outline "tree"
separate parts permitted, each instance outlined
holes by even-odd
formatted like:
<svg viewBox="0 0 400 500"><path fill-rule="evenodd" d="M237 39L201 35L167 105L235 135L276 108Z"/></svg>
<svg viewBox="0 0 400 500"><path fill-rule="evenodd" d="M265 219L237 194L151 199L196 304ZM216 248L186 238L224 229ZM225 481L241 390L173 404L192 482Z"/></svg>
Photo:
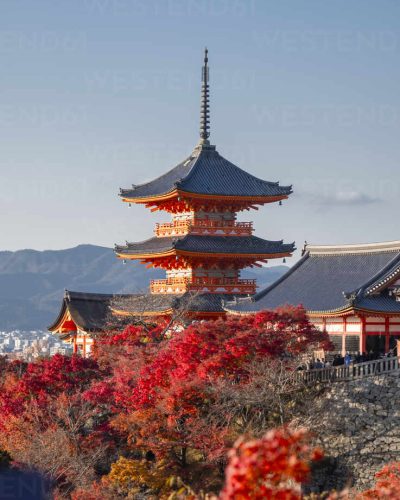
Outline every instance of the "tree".
<svg viewBox="0 0 400 500"><path fill-rule="evenodd" d="M240 439L229 453L229 460L226 472L226 484L220 496L221 500L262 500L267 498L271 500L299 500L301 496L301 484L308 480L310 472L310 463L321 458L322 454L319 450L311 448L308 444L308 433L304 430L293 431L286 428L270 430L261 439L246 441Z"/></svg>
<svg viewBox="0 0 400 500"><path fill-rule="evenodd" d="M20 415L28 409L32 401L42 407L46 407L48 401L63 393L71 394L87 388L94 379L98 379L102 376L97 364L94 360L82 358L78 356L67 357L57 354L51 358L41 360L35 363L23 364L16 362L11 363L7 369L3 379L2 390L0 394L0 429L8 415Z"/></svg>
<svg viewBox="0 0 400 500"><path fill-rule="evenodd" d="M29 364L22 371L14 362L7 368L0 394L0 447L9 452L17 463L40 471L54 484L59 485L68 490L79 484L83 484L94 479L94 467L104 454L105 448L104 436L100 436L99 431L104 419L97 407L83 398L83 391L88 388L93 381L100 379L102 375L95 361L74 356L70 357L57 355L51 358Z"/></svg>
<svg viewBox="0 0 400 500"><path fill-rule="evenodd" d="M304 389L295 370L304 354L317 348L329 346L328 336L310 325L303 309L287 307L273 312L266 312L246 317L234 316L223 320L194 323L168 340L163 340L158 345L146 344L145 351L147 355L145 363L138 355L140 370L131 364L122 372L117 368L112 377L103 384L102 392L108 393L104 385L111 388L116 413L110 424L127 439L127 453L153 453L158 461L166 461L170 468L177 467L183 481L191 484L194 469L198 478L208 476L210 487L217 491L222 477L226 451L243 431L258 435L268 427L289 419L293 399L301 400L301 395L294 397L296 391ZM209 471L217 471L219 478Z"/></svg>
<svg viewBox="0 0 400 500"><path fill-rule="evenodd" d="M356 500L366 500L370 499L379 500L400 500L400 462L395 462L385 466L375 475L376 479L376 484L370 489L358 495Z"/></svg>
<svg viewBox="0 0 400 500"><path fill-rule="evenodd" d="M125 327L122 332L114 329L99 336L95 341L92 359L59 356L31 363L3 363L0 367L0 447L7 451L20 466L34 467L53 482L58 498L89 499L93 500L130 497L138 492L160 496L173 494L177 498L201 496L201 489L216 494L222 489L227 451L242 433L253 439L260 439L267 429L289 421L296 414L300 414L310 394L296 369L310 351L329 346L328 336L310 324L303 308L286 307L278 310L247 316L230 316L224 320L195 322L183 329L182 325L171 330L171 323L146 324L138 323Z"/></svg>

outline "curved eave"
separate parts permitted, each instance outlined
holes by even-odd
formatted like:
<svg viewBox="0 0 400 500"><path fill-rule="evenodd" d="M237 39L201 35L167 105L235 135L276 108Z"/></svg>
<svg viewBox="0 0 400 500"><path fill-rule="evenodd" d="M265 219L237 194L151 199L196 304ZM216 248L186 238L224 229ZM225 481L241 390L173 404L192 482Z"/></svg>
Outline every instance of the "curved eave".
<svg viewBox="0 0 400 500"><path fill-rule="evenodd" d="M338 309L332 310L326 310L318 311L306 310L307 315L312 318L323 317L333 317L350 316L356 314L367 314L371 316L400 316L399 312L378 311L371 309L350 306ZM257 313L259 311L251 310L247 311L243 310L237 311L239 310L231 309L225 306L224 310L229 314L236 315L248 315Z"/></svg>
<svg viewBox="0 0 400 500"><path fill-rule="evenodd" d="M307 311L307 314L312 317L322 317L320 316L329 317L340 316L356 314L367 314L371 316L400 316L400 312L392 311L380 311L378 310L359 307L355 305L335 310L329 311Z"/></svg>
<svg viewBox="0 0 400 500"><path fill-rule="evenodd" d="M366 287L365 295L373 295L380 292L398 280L400 276L400 264L391 272L387 272L383 278L379 279L379 278L372 284Z"/></svg>
<svg viewBox="0 0 400 500"><path fill-rule="evenodd" d="M172 308L168 308L164 310L152 311L146 310L148 311L142 311L144 310L138 311L133 310L131 311L126 311L118 309L111 308L112 313L116 315L117 316L125 317L138 316L150 317L159 316L167 316L172 315L174 311Z"/></svg>
<svg viewBox="0 0 400 500"><path fill-rule="evenodd" d="M67 320L68 310L68 309L65 303L65 300L63 300L63 303L59 314L55 321L50 325L47 328L47 330L53 333L60 333L58 330L60 329L62 324Z"/></svg>
<svg viewBox="0 0 400 500"><path fill-rule="evenodd" d="M62 331L62 325L67 321L72 321L75 325L77 329L84 330L83 326L79 324L79 322L74 318L64 300L61 310L57 318L53 324L47 327L47 330L51 332L56 334L63 335L67 334L69 332Z"/></svg>
<svg viewBox="0 0 400 500"><path fill-rule="evenodd" d="M112 311L116 316L127 317L135 316L150 317L171 316L177 312L173 308L169 308L164 310L158 311L129 311L125 311L116 309L112 309ZM197 317L197 316L214 318L222 316L227 313L223 311L216 312L212 311L197 311L188 309L184 314L191 317Z"/></svg>
<svg viewBox="0 0 400 500"><path fill-rule="evenodd" d="M60 330L61 326L67 319L68 312L67 307L63 306L56 320L51 325L47 327L47 330L52 333L61 333Z"/></svg>
<svg viewBox="0 0 400 500"><path fill-rule="evenodd" d="M306 310L307 314L312 317L329 316L339 316L348 315L355 311L354 306L345 307L338 309L332 310L318 311ZM257 313L260 310L241 310L229 309L229 307L224 307L225 311L230 314L237 315L248 315Z"/></svg>
<svg viewBox="0 0 400 500"><path fill-rule="evenodd" d="M130 203L144 204L151 203L157 203L171 200L175 198L191 199L208 200L213 201L220 200L229 202L230 201L236 201L247 202L251 204L258 203L264 204L278 202L287 199L292 192L291 188L290 186L288 193L284 194L257 196L242 196L214 194L205 194L197 193L176 189L163 194L160 194L152 196L141 197L127 196L123 193L120 194L122 201Z"/></svg>
<svg viewBox="0 0 400 500"><path fill-rule="evenodd" d="M287 257L291 256L293 252L271 253L216 253L203 251L201 252L194 252L172 249L167 251L158 253L151 253L133 254L116 251L116 256L121 259L127 260L148 259L163 258L173 256L196 257L204 257L204 255L211 256L216 258L245 259L273 259Z"/></svg>

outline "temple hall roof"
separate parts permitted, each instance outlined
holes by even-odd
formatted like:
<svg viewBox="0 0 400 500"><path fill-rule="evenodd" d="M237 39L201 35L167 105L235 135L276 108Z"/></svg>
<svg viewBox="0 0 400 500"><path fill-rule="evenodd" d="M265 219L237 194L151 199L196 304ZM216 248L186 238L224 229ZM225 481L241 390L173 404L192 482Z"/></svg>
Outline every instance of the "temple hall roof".
<svg viewBox="0 0 400 500"><path fill-rule="evenodd" d="M148 256L176 251L210 254L254 255L274 255L278 254L287 255L294 251L294 243L289 244L285 244L281 241L270 241L254 236L216 236L194 235L189 234L181 238L173 237L154 237L145 241L136 243L128 243L124 246L115 246L115 252L119 255L135 255Z"/></svg>
<svg viewBox="0 0 400 500"><path fill-rule="evenodd" d="M54 323L47 328L51 331L59 331L66 314L70 315L72 320L80 330L88 332L97 332L123 324L115 319L122 313L126 317L134 316L155 316L159 314L169 314L173 311L212 313L224 313L223 303L233 296L225 294L198 293L190 292L178 295L168 294L132 294L114 295L65 291L59 314Z"/></svg>
<svg viewBox="0 0 400 500"><path fill-rule="evenodd" d="M221 156L213 146L203 145L195 149L191 156L186 159L174 168L165 174L150 182L132 187L132 189L121 189L120 196L125 199L131 200L147 198L164 195L177 190L190 194L198 194L218 196L259 197L263 198L274 197L284 198L292 193L292 186L280 186L278 182L271 182L260 179L246 172Z"/></svg>
<svg viewBox="0 0 400 500"><path fill-rule="evenodd" d="M68 312L77 327L84 331L98 331L104 328L109 318L109 305L114 296L109 294L86 293L70 291L66 290L64 295L60 312L53 324L47 328L51 331L56 330L58 326L61 322L65 314Z"/></svg>
<svg viewBox="0 0 400 500"><path fill-rule="evenodd" d="M189 312L220 313L224 313L223 305L224 301L228 300L233 295L206 293L187 292L183 294L156 294L124 295L121 301L122 307L118 310L128 313L148 314L157 313L168 312L172 310L176 311L180 310Z"/></svg>
<svg viewBox="0 0 400 500"><path fill-rule="evenodd" d="M342 311L352 307L369 311L400 312L400 304L388 292L385 287L400 277L400 242L390 242L374 244L337 246L306 246L304 256L287 273L274 283L251 298L225 304L226 311L241 313L251 312L278 307L287 304L302 304L309 313L330 313Z"/></svg>

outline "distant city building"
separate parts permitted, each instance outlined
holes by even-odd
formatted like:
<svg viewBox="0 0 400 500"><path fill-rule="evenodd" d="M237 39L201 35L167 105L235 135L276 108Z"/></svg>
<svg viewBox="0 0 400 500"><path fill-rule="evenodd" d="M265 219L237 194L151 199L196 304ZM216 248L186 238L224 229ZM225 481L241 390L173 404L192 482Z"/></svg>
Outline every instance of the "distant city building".
<svg viewBox="0 0 400 500"><path fill-rule="evenodd" d="M72 353L72 347L68 344L61 342L55 337L47 332L39 331L24 331L17 330L9 332L0 332L0 355L5 355L10 359L18 359L27 361L31 361L40 357L47 357L58 353L68 355Z"/></svg>

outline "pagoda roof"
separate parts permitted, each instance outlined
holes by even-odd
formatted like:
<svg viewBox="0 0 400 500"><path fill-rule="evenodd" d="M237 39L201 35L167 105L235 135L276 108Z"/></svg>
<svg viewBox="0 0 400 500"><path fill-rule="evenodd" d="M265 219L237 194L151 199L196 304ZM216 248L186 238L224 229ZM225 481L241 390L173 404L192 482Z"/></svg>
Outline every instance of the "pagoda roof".
<svg viewBox="0 0 400 500"><path fill-rule="evenodd" d="M285 244L281 241L270 241L254 236L221 236L191 235L189 234L183 237L154 237L144 241L136 243L128 243L124 246L116 246L115 251L117 255L138 256L142 257L176 253L186 253L248 255L284 255L286 256L294 251L294 243L289 244Z"/></svg>
<svg viewBox="0 0 400 500"><path fill-rule="evenodd" d="M388 293L387 286L400 278L400 242L338 246L306 246L303 257L284 275L270 286L250 298L226 304L226 311L241 313L249 313L261 310L270 309L287 304L302 304L310 314L333 314L355 309L373 312L391 313L400 314L400 303Z"/></svg>
<svg viewBox="0 0 400 500"><path fill-rule="evenodd" d="M178 191L183 194L236 197L247 198L274 198L283 199L292 193L292 186L280 186L278 182L271 182L260 179L246 172L221 156L216 150L215 146L205 145L199 145L190 156L171 170L151 182L135 186L130 189L120 189L120 195L124 200L133 202L163 196Z"/></svg>

